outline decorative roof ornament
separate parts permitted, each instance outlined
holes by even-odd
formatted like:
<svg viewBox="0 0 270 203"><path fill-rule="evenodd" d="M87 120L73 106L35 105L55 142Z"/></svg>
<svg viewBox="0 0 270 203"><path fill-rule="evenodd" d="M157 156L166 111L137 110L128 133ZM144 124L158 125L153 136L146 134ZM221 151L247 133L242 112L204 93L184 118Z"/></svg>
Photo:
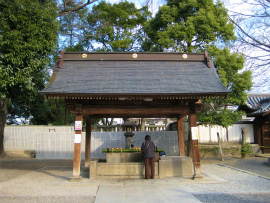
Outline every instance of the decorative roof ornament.
<svg viewBox="0 0 270 203"><path fill-rule="evenodd" d="M188 55L187 54L183 54L182 57L185 59L187 59Z"/></svg>
<svg viewBox="0 0 270 203"><path fill-rule="evenodd" d="M82 58L87 58L87 54L82 54Z"/></svg>
<svg viewBox="0 0 270 203"><path fill-rule="evenodd" d="M132 56L133 58L137 58L139 56L135 53L133 53Z"/></svg>

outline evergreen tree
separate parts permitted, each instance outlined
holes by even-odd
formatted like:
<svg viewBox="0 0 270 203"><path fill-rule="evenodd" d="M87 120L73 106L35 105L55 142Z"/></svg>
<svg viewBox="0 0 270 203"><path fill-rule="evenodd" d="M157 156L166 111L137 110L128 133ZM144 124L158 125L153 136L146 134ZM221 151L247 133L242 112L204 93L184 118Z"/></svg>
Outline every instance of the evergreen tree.
<svg viewBox="0 0 270 203"><path fill-rule="evenodd" d="M185 52L195 52L205 50L205 46L220 41L227 43L228 41L236 39L233 31L234 27L232 23L229 22L227 11L221 2L214 3L213 0L167 0L167 4L161 7L155 17L147 22L144 27L149 39L143 43L143 49L146 51L156 51L160 52L164 51Z"/></svg>
<svg viewBox="0 0 270 203"><path fill-rule="evenodd" d="M50 0L35 1L31 0L0 0L0 65L0 155L3 156L5 154L4 149L4 129L8 113L7 110L7 105L9 100L24 95L28 95L35 91L34 75L41 71L42 71L49 61L49 55L53 50L57 41L58 23L56 19L57 15L57 8L54 2Z"/></svg>
<svg viewBox="0 0 270 203"><path fill-rule="evenodd" d="M140 9L137 9L134 4L126 1L121 2L113 5L109 3L102 1L101 3L93 7L87 18L88 26L85 31L85 35L86 37L85 41L88 45L89 48L95 51L115 52L120 51L122 52L127 51L139 51L141 46L141 42L144 40L145 36L142 29L142 25L147 21L147 17L151 14L147 11L147 7L145 6Z"/></svg>

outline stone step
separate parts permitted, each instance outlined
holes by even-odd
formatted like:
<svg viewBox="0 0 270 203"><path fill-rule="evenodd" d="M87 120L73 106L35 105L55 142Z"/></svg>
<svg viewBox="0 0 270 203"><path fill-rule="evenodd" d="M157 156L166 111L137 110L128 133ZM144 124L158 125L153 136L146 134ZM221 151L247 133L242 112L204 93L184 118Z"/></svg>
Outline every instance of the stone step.
<svg viewBox="0 0 270 203"><path fill-rule="evenodd" d="M22 157L31 158L35 158L35 156L36 152L33 150L19 150L17 151L5 151L7 155L7 156L12 157Z"/></svg>

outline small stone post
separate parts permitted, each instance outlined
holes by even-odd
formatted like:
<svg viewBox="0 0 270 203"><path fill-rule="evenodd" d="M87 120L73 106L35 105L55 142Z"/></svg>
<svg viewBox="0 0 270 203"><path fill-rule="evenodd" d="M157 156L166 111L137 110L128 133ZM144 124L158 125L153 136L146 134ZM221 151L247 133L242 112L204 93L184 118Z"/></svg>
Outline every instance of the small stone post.
<svg viewBox="0 0 270 203"><path fill-rule="evenodd" d="M220 139L219 132L217 132L217 135L219 147L221 155L221 161L224 161L224 158L221 145L221 140Z"/></svg>

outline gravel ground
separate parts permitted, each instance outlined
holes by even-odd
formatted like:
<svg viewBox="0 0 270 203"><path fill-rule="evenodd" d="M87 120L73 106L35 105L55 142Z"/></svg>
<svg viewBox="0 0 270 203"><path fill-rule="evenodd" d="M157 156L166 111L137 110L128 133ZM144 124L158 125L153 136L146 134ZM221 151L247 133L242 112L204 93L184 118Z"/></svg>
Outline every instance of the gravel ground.
<svg viewBox="0 0 270 203"><path fill-rule="evenodd" d="M14 197L0 197L0 202L3 203L72 203L76 202L85 203L89 203L94 202L94 198L92 197L87 196L65 197L45 197L31 196L29 197L18 196Z"/></svg>
<svg viewBox="0 0 270 203"><path fill-rule="evenodd" d="M19 203L25 202L30 203L39 202L45 203L58 202L62 203L85 202L92 203L94 202L98 186L72 186L63 185L61 186L52 184L56 178L66 178L64 175L72 170L73 164L73 160L56 160L38 159L34 159L23 157L7 157L0 160L0 203ZM81 166L85 165L82 161Z"/></svg>
<svg viewBox="0 0 270 203"><path fill-rule="evenodd" d="M66 185L52 185L56 178L64 178L66 173L72 171L73 160L58 160L34 159L22 157L8 157L0 160L0 202L9 202L13 203L22 202L42 202L46 203L53 202L67 203L72 202L94 202L98 185L94 186L82 185L78 186ZM202 172L208 174L224 179L228 183L196 184L181 184L182 189L189 192L201 201L211 203L218 202L222 202L238 203L242 202L253 203L270 202L270 165L267 158L260 158L256 157L244 159L237 157L225 157L225 161L220 161L220 158L212 158L202 159ZM242 171L236 170L233 168L241 169ZM246 173L242 170L250 172ZM82 166L85 164L82 162Z"/></svg>
<svg viewBox="0 0 270 203"><path fill-rule="evenodd" d="M225 157L225 161L220 161L220 158L207 158L202 160L202 171L206 171L219 177L229 181L229 183L221 184L214 184L190 186L186 185L184 189L188 191L193 195L202 202L209 203L228 203L226 202L235 203L255 203L270 202L270 165L267 158L254 157L250 157L245 159L241 159L240 157ZM268 179L263 177L268 177Z"/></svg>
<svg viewBox="0 0 270 203"><path fill-rule="evenodd" d="M221 194L201 194L193 195L202 202L207 203L248 203L264 203L269 202L270 195L254 194L237 195L225 194L219 193Z"/></svg>
<svg viewBox="0 0 270 203"><path fill-rule="evenodd" d="M0 183L3 181L9 180L28 173L31 172L35 171L42 168L52 166L58 166L71 167L72 169L73 164L73 160L58 160L38 159L33 159L26 157L15 157L11 156L11 157L2 158L2 160L0 157Z"/></svg>
<svg viewBox="0 0 270 203"><path fill-rule="evenodd" d="M205 164L217 164L224 165L243 170L253 173L270 178L270 162L268 162L268 158L256 157L251 157L244 159L239 158L241 157L225 157L225 159L224 161L220 161L220 158L208 158L202 159L202 163Z"/></svg>

